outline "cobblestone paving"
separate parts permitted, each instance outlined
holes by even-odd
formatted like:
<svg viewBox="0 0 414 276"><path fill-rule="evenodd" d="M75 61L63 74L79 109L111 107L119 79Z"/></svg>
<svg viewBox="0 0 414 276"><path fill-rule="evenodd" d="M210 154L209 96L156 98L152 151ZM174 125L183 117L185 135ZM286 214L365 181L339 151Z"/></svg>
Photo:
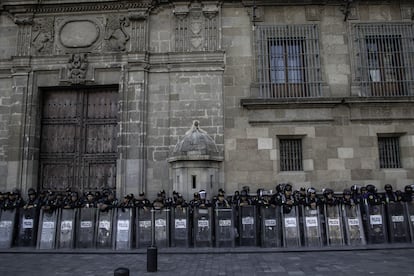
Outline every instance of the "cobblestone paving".
<svg viewBox="0 0 414 276"><path fill-rule="evenodd" d="M24 276L40 275L44 276L55 275L60 276L77 275L82 276L97 275L114 275L115 268L124 267L130 269L130 275L183 275L187 276L214 275L222 276L233 275L289 275L295 276L308 275L331 275L335 276L348 275L356 276L377 275L414 276L414 249L389 249L385 250L326 251L314 252L256 252L242 253L238 252L226 253L195 253L190 254L158 253L158 270L155 274L147 272L147 258L146 254L87 253L76 253L72 254L62 253L5 253L0 253L0 275Z"/></svg>

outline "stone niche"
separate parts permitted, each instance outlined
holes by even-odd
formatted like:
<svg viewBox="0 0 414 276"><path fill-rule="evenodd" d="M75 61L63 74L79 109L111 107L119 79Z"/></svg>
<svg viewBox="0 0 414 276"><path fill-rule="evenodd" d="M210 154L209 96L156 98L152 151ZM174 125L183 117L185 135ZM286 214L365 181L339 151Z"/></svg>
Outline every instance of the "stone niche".
<svg viewBox="0 0 414 276"><path fill-rule="evenodd" d="M199 121L194 121L192 126L182 139L178 142L173 151L172 155L168 160L171 166L172 174L172 189L177 192L181 193L186 200L192 199L194 193L204 189L207 193L207 198L211 198L213 194L217 192L219 180L220 164L223 160L213 139L203 130L199 126Z"/></svg>

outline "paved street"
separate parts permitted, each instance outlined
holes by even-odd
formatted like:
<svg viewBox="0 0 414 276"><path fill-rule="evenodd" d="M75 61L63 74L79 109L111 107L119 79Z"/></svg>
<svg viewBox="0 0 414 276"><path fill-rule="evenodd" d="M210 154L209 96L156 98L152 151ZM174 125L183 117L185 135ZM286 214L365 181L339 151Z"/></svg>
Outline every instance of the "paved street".
<svg viewBox="0 0 414 276"><path fill-rule="evenodd" d="M142 251L137 253L133 252L122 254L110 252L104 253L71 253L17 252L2 252L0 256L1 262L0 275L26 276L40 275L44 276L53 275L65 276L70 275L114 275L114 270L119 267L127 267L130 271L130 275L220 275L318 275L332 275L336 276L345 275L359 276L372 275L414 275L414 249L410 248L403 249L358 250L350 251L278 252L271 251L251 252L236 251L229 253L211 251L207 253L189 249L187 253L170 251L158 254L158 273L148 273L146 265L146 254Z"/></svg>

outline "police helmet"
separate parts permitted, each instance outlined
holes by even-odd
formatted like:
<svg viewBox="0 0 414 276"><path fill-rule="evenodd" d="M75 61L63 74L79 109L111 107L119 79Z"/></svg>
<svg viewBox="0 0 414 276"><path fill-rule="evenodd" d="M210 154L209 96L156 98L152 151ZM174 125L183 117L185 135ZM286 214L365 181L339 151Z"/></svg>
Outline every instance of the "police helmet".
<svg viewBox="0 0 414 276"><path fill-rule="evenodd" d="M352 193L350 189L344 189L343 192L344 197L346 195L351 195Z"/></svg>
<svg viewBox="0 0 414 276"><path fill-rule="evenodd" d="M377 192L377 188L372 184L368 184L366 187L366 190L371 193L375 193Z"/></svg>
<svg viewBox="0 0 414 276"><path fill-rule="evenodd" d="M404 190L406 193L410 193L414 190L413 189L412 185L406 185L404 189Z"/></svg>
<svg viewBox="0 0 414 276"><path fill-rule="evenodd" d="M292 191L292 185L288 183L286 185L285 183L284 190L285 191Z"/></svg>
<svg viewBox="0 0 414 276"><path fill-rule="evenodd" d="M28 191L28 195L30 196L31 195L36 195L36 191L32 188L31 187Z"/></svg>
<svg viewBox="0 0 414 276"><path fill-rule="evenodd" d="M385 184L384 189L386 192L391 192L393 189L391 184Z"/></svg>

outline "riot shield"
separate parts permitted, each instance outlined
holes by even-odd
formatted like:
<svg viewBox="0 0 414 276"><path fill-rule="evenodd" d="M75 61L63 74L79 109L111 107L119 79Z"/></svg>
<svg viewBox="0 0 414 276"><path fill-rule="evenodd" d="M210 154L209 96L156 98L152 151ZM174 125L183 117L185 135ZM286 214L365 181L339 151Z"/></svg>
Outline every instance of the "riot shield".
<svg viewBox="0 0 414 276"><path fill-rule="evenodd" d="M414 201L410 202L405 202L405 205L407 214L407 218L409 226L410 235L411 237L411 241L414 242Z"/></svg>
<svg viewBox="0 0 414 276"><path fill-rule="evenodd" d="M56 232L57 228L58 214L58 210L52 211L46 211L42 210L40 213L39 226L38 230L37 247L40 249L51 249L55 248Z"/></svg>
<svg viewBox="0 0 414 276"><path fill-rule="evenodd" d="M169 236L170 214L170 209L166 208L159 210L153 210L155 213L155 237L156 245L159 247L169 247Z"/></svg>
<svg viewBox="0 0 414 276"><path fill-rule="evenodd" d="M290 208L281 208L282 210L282 217L283 239L283 243L284 247L296 247L300 246L300 230L299 225L298 210L297 206L293 206Z"/></svg>
<svg viewBox="0 0 414 276"><path fill-rule="evenodd" d="M133 228L134 208L116 208L116 221L114 225L115 229L114 234L115 232L115 250L126 250L131 248L133 238L132 234L133 232Z"/></svg>
<svg viewBox="0 0 414 276"><path fill-rule="evenodd" d="M366 244L365 235L362 220L360 209L360 205L351 205L343 204L342 207L343 221L345 228L346 237L346 241L347 245L353 246L364 245Z"/></svg>
<svg viewBox="0 0 414 276"><path fill-rule="evenodd" d="M193 213L193 241L194 247L212 247L212 212L211 207L207 208L194 208Z"/></svg>
<svg viewBox="0 0 414 276"><path fill-rule="evenodd" d="M177 207L172 209L172 214L171 222L172 220L171 229L171 247L189 247L190 224L189 221L189 207Z"/></svg>
<svg viewBox="0 0 414 276"><path fill-rule="evenodd" d="M96 217L97 209L95 208L81 208L78 212L78 220L77 231L76 248L95 248Z"/></svg>
<svg viewBox="0 0 414 276"><path fill-rule="evenodd" d="M10 248L13 244L14 239L16 230L16 220L17 212L16 208L11 210L4 210L1 212L0 219L0 248Z"/></svg>
<svg viewBox="0 0 414 276"><path fill-rule="evenodd" d="M216 208L215 211L215 237L216 247L235 247L235 235L234 212L233 208Z"/></svg>
<svg viewBox="0 0 414 276"><path fill-rule="evenodd" d="M342 217L341 210L339 205L329 206L331 205L325 205L324 208L325 221L326 235L327 246L340 246L344 245L344 235L342 221Z"/></svg>
<svg viewBox="0 0 414 276"><path fill-rule="evenodd" d="M18 239L17 244L19 246L27 246L32 247L36 246L37 231L38 225L39 214L39 210L36 208L25 209L21 208L19 214L20 214L19 223Z"/></svg>
<svg viewBox="0 0 414 276"><path fill-rule="evenodd" d="M59 248L63 248L70 249L74 247L75 233L76 226L75 228L75 226L77 210L73 209L61 209L60 212L60 216L58 225L57 238L57 247Z"/></svg>
<svg viewBox="0 0 414 276"><path fill-rule="evenodd" d="M151 209L149 208L136 208L136 247L139 248L143 248L147 247L151 245L151 233L152 229L151 218Z"/></svg>
<svg viewBox="0 0 414 276"><path fill-rule="evenodd" d="M304 241L304 245L308 247L319 247L322 245L321 222L320 214L319 211L319 207L316 207L316 209L313 209L308 206L302 206L303 222Z"/></svg>
<svg viewBox="0 0 414 276"><path fill-rule="evenodd" d="M257 246L257 223L256 206L251 206L243 206L239 207L239 240L240 246Z"/></svg>
<svg viewBox="0 0 414 276"><path fill-rule="evenodd" d="M281 233L280 210L279 206L274 207L270 206L260 206L261 222L261 247L281 247Z"/></svg>
<svg viewBox="0 0 414 276"><path fill-rule="evenodd" d="M384 205L365 205L366 207L367 220L366 224L367 237L368 243L373 244L385 243L388 241L386 225Z"/></svg>
<svg viewBox="0 0 414 276"><path fill-rule="evenodd" d="M404 203L400 202L390 202L386 205L387 209L388 228L389 234L389 242L409 242L410 240L407 211Z"/></svg>
<svg viewBox="0 0 414 276"><path fill-rule="evenodd" d="M109 210L101 211L100 209L98 212L98 216L96 228L96 246L97 248L106 249L112 249L113 229L113 219L114 211L115 210L111 209Z"/></svg>

